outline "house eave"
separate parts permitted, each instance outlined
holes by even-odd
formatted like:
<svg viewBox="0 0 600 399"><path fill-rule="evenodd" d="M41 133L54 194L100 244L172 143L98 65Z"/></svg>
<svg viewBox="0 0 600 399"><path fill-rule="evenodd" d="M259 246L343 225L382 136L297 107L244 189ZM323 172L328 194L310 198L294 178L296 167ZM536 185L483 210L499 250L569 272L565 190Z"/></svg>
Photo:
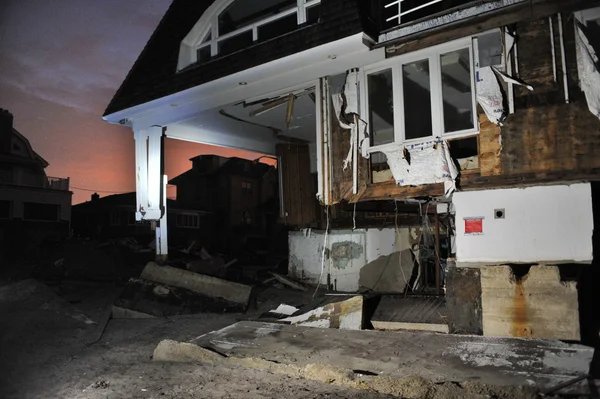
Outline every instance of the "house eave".
<svg viewBox="0 0 600 399"><path fill-rule="evenodd" d="M239 100L268 94L273 91L315 80L329 73L338 73L354 67L360 67L361 62L372 63L373 59L386 58L383 51L371 51L363 32L264 64L185 90L119 111L104 116L103 120L110 123L142 128L154 125L163 126L188 119L203 111L214 108ZM344 55L372 52L371 57L353 57L350 65ZM283 86L279 78L285 75L290 75L290 71L294 72L291 78L285 79L287 85Z"/></svg>

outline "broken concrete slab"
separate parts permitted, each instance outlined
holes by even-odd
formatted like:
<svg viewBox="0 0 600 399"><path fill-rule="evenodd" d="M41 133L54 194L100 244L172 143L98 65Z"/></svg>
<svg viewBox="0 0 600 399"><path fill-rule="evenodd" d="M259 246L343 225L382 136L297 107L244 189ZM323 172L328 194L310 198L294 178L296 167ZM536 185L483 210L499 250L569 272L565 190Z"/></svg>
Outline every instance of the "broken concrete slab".
<svg viewBox="0 0 600 399"><path fill-rule="evenodd" d="M530 338L547 338L579 341L580 337L580 328L578 306L578 295L576 283L561 281L560 273L557 266L541 266L537 265L531 267L528 273L521 277L516 276L510 266L490 266L481 268L482 310L483 333L487 336L496 336Z"/></svg>
<svg viewBox="0 0 600 399"><path fill-rule="evenodd" d="M413 255L410 250L406 250L395 252L386 256L381 256L375 260L365 265L360 271L359 286L375 292L388 293L403 293L411 278L415 264Z"/></svg>
<svg viewBox="0 0 600 399"><path fill-rule="evenodd" d="M294 325L309 327L334 328L354 330L361 330L363 323L363 296L356 296L344 301L331 303L312 310L304 314L283 319L284 322L289 322Z"/></svg>
<svg viewBox="0 0 600 399"><path fill-rule="evenodd" d="M140 278L163 284L186 289L199 294L215 298L222 298L228 301L238 303L247 306L251 293L252 287L245 285L217 278L167 266L160 266L153 262L149 262L142 272Z"/></svg>
<svg viewBox="0 0 600 399"><path fill-rule="evenodd" d="M181 288L166 285L147 280L131 278L127 283L118 299L114 302L113 317L118 318L140 318L163 317L200 313L215 313L242 312L246 306L219 298L214 298Z"/></svg>
<svg viewBox="0 0 600 399"><path fill-rule="evenodd" d="M401 296L383 295L371 320L373 327L377 330L390 330L395 331L402 330L425 331L443 333L449 333L447 321L447 311L444 297L422 296Z"/></svg>
<svg viewBox="0 0 600 399"><path fill-rule="evenodd" d="M409 332L363 331L312 328L260 322L239 322L226 328L203 335L189 342L205 348L212 349L229 357L252 358L266 358L273 362L288 363L301 367L311 364L323 364L344 368L351 364L354 370L366 370L375 374L401 378L408 375L416 375L434 382L471 380L476 376L479 382L484 384L547 387L587 373L593 353L593 348L553 340L502 338Z"/></svg>

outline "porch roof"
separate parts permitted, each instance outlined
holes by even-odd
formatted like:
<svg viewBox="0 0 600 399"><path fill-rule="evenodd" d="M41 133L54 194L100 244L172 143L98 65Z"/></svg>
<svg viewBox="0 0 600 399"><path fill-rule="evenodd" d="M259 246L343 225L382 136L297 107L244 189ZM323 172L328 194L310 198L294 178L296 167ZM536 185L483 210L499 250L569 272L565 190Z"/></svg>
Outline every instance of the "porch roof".
<svg viewBox="0 0 600 399"><path fill-rule="evenodd" d="M292 33L264 42L253 45L245 50L229 55L216 58L208 62L191 66L176 74L180 43L212 3L208 0L202 1L174 0L170 7L105 111L105 116L204 84L223 77L285 57L362 32L363 27L359 13L359 0L324 0L321 4L322 11L320 22L302 27Z"/></svg>

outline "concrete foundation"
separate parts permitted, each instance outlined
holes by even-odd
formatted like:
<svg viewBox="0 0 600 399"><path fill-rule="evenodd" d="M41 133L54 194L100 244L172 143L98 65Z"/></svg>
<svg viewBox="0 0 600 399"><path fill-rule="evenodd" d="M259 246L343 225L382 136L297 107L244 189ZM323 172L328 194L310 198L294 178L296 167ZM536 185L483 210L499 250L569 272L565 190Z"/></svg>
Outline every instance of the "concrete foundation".
<svg viewBox="0 0 600 399"><path fill-rule="evenodd" d="M532 266L527 274L521 277L515 276L510 266L490 266L481 268L481 293L483 334L489 336L496 336L530 338L549 338L567 340L580 340L580 328L578 306L578 294L575 282L561 282L558 266Z"/></svg>

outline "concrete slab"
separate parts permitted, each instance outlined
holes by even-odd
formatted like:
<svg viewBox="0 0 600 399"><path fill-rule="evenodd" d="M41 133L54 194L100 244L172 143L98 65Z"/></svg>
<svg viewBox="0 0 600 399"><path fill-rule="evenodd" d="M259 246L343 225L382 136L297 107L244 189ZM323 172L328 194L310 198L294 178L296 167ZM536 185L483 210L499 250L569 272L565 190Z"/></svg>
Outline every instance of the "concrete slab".
<svg viewBox="0 0 600 399"><path fill-rule="evenodd" d="M481 383L499 385L535 385L540 388L548 387L588 372L593 352L592 348L553 340L500 338L408 332L360 331L313 328L258 322L239 322L223 329L200 336L189 342L227 355L245 358L260 358L275 362L303 366L311 364L326 364L400 378L415 375L435 381L463 381L476 380Z"/></svg>
<svg viewBox="0 0 600 399"><path fill-rule="evenodd" d="M166 266L160 266L153 262L149 262L142 272L140 278L176 287L183 288L204 295L215 298L222 298L228 301L239 303L247 306L251 293L252 287L245 285L204 275L189 271Z"/></svg>
<svg viewBox="0 0 600 399"><path fill-rule="evenodd" d="M309 327L334 328L357 330L361 330L363 322L363 296L356 296L344 301L331 303L321 307L312 310L304 314L283 319L284 322L289 322L294 325Z"/></svg>

